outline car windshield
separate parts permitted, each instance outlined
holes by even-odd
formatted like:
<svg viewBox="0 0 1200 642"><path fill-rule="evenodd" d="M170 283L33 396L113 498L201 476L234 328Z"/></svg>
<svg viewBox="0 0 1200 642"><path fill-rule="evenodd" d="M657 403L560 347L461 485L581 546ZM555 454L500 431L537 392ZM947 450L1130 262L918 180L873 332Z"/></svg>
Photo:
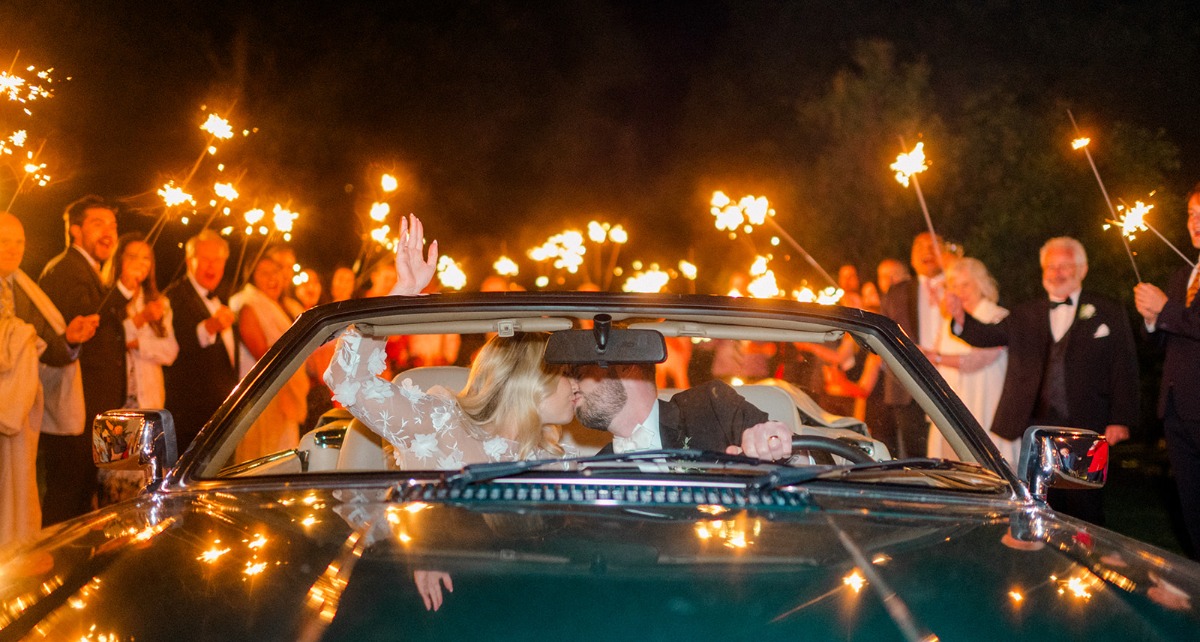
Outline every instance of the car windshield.
<svg viewBox="0 0 1200 642"><path fill-rule="evenodd" d="M378 310L352 317L330 316L265 357L245 381L237 405L215 419L191 473L198 478L245 479L344 473L439 473L506 462L545 461L535 470L595 471L599 468L566 463L580 459L622 452L663 450L663 461L607 469L647 473L683 470L724 474L739 468L714 457L704 466L669 461L673 452L740 455L742 473L762 478L761 460L741 455L743 430L764 420L780 423L796 441L792 453L769 464L816 471L796 479L834 479L858 483L969 487L973 484L933 482L935 466L871 467L875 464L926 459L961 462L995 484L1004 482L985 444L968 433L979 430L936 375L921 369L920 355L872 322L855 324L849 315L760 315L707 310L637 309L579 306L569 309L509 308ZM614 330L651 330L666 344L666 361L656 364L547 364L542 356L550 334L592 329L597 314L609 314ZM929 444L923 453L902 453L888 436L878 409L886 377L910 394L929 418ZM489 340L530 345L541 360L527 377L483 348ZM625 377L640 377L657 400L635 409L636 398L621 405L603 396ZM506 404L525 408L526 420L540 429L533 439L502 427L510 418L494 408ZM648 415L631 421L641 430L658 416L657 435L617 435L614 427L632 412ZM723 422L713 440L705 423ZM596 427L606 418L607 405L612 431ZM956 478L942 467L937 480ZM824 475L849 469L865 471L853 474Z"/></svg>

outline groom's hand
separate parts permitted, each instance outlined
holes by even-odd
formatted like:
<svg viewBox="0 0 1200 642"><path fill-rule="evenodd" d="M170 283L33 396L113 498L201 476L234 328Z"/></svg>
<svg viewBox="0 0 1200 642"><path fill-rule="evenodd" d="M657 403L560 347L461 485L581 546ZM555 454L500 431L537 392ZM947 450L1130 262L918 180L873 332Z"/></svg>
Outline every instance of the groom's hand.
<svg viewBox="0 0 1200 642"><path fill-rule="evenodd" d="M766 460L773 460L784 459L792 455L792 433L783 423L776 421L768 421L746 429L743 433L740 447L735 445L727 447L727 454L744 454L748 456Z"/></svg>

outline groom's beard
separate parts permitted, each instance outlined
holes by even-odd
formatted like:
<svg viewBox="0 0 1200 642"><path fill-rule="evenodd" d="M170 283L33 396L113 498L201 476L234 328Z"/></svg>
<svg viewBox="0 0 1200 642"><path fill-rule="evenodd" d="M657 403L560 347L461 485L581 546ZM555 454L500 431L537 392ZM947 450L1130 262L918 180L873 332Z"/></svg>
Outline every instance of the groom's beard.
<svg viewBox="0 0 1200 642"><path fill-rule="evenodd" d="M606 379L595 389L589 393L582 396L582 400L576 410L577 417L582 425L592 429L608 431L614 417L627 404L627 393L618 379Z"/></svg>

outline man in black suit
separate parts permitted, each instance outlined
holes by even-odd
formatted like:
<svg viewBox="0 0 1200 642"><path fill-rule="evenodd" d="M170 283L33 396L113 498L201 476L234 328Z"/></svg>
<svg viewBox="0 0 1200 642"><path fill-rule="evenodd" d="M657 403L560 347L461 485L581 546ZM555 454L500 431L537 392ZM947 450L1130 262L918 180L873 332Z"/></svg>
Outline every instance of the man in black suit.
<svg viewBox="0 0 1200 642"><path fill-rule="evenodd" d="M786 458L791 455L791 433L782 423L768 420L767 414L750 403L723 381L713 381L678 393L669 401L658 400L654 366L634 364L603 367L591 365L573 368L570 375L579 392L576 414L582 425L593 429L610 431L613 435L612 452L685 448L734 453L771 460Z"/></svg>
<svg viewBox="0 0 1200 642"><path fill-rule="evenodd" d="M1040 253L1044 287L1049 298L1039 298L1013 307L1010 315L996 324L984 324L965 313L958 298L947 295L947 307L954 320L953 331L971 345L979 347L1009 346L1009 363L992 431L1006 439L1020 439L1030 425L1068 426L1089 429L1104 435L1111 446L1127 439L1138 415L1138 374L1135 348L1128 318L1119 303L1081 288L1087 272L1087 258L1083 246L1075 239L1061 236L1047 241ZM1051 490L1048 499L1054 509L1103 525L1104 514L1099 490Z"/></svg>
<svg viewBox="0 0 1200 642"><path fill-rule="evenodd" d="M893 284L887 291L882 301L881 312L899 325L911 339L921 347L933 350L942 324L940 301L943 280L939 244L929 232L922 232L914 238L911 250L910 264L918 277ZM887 407L883 423L871 427L872 436L884 443L894 458L926 457L929 430L925 413L898 379L889 373L884 380L884 402Z"/></svg>
<svg viewBox="0 0 1200 642"><path fill-rule="evenodd" d="M1159 340L1165 351L1162 379L1157 411L1163 421L1168 453L1180 497L1184 521L1191 544L1191 555L1200 559L1200 302L1196 301L1200 285L1200 272L1196 268L1182 267L1171 278L1165 292L1150 283L1140 283L1135 288L1135 303L1151 336ZM1187 226L1193 246L1200 249L1200 183L1189 193Z"/></svg>
<svg viewBox="0 0 1200 642"><path fill-rule="evenodd" d="M172 413L175 424L179 453L185 451L205 424L238 382L235 364L236 347L232 327L236 316L218 297L216 290L222 280L229 253L228 243L215 232L206 230L188 240L185 247L186 275L164 290L173 311L173 326L180 351L173 365L164 368L166 407Z"/></svg>
<svg viewBox="0 0 1200 642"><path fill-rule="evenodd" d="M117 241L116 207L97 196L88 195L70 204L64 212L69 247L45 265L38 284L66 319L99 314L95 335L80 348L79 361L84 389L85 423L79 435L44 435L39 445L39 454L45 466L46 492L43 498L43 523L50 525L90 511L97 486L97 470L92 460L90 428L94 417L102 412L123 407L127 399L124 322L126 300L120 292L110 292L112 286L101 282L101 268L114 252Z"/></svg>

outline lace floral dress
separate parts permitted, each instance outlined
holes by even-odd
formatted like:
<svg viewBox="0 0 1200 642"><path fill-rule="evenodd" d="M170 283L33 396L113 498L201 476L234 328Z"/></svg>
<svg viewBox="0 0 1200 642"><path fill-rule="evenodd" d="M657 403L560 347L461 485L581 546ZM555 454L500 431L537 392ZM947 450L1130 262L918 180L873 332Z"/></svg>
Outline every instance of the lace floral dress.
<svg viewBox="0 0 1200 642"><path fill-rule="evenodd" d="M339 339L324 379L333 393L333 399L385 440L385 452L390 451L391 463L401 470L457 469L472 463L518 460L518 442L499 436L488 436L472 427L453 393L438 385L423 392L407 378L397 384L378 377L386 366L385 339L362 336L355 326L349 326ZM527 459L546 459L577 455L569 447L564 456L536 449Z"/></svg>

